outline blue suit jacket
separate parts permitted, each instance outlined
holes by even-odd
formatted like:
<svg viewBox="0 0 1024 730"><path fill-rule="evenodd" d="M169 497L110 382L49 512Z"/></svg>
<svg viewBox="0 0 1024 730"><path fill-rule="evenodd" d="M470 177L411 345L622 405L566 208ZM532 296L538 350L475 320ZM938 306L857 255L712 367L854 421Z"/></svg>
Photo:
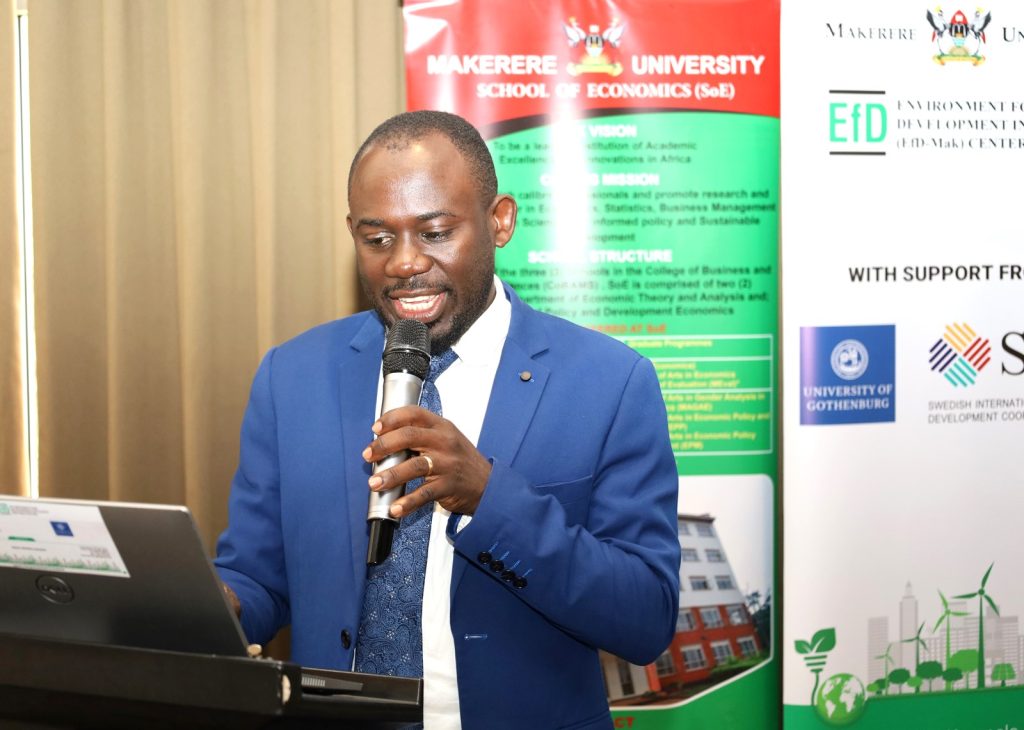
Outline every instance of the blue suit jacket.
<svg viewBox="0 0 1024 730"><path fill-rule="evenodd" d="M652 363L610 338L529 308L507 287L513 312L477 448L494 464L484 495L470 524L457 533L449 529L455 552L451 591L451 629L455 642L463 728L611 728L597 649L603 649L638 665L652 662L670 643L677 617L679 552L676 523L677 475L668 436L664 406ZM218 545L217 571L241 598L243 627L251 642L266 643L282 625L292 624L292 660L310 666L350 669L363 598L369 467L359 455L370 440L385 331L375 314L363 313L316 328L270 351L257 370L242 428L240 464L232 485L228 527ZM526 579L518 588L479 561L485 551Z"/></svg>

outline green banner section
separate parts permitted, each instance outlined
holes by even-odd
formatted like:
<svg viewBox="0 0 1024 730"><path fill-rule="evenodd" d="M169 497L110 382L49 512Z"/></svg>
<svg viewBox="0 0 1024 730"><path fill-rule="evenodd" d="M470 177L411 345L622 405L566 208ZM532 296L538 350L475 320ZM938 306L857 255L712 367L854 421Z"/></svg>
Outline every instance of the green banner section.
<svg viewBox="0 0 1024 730"><path fill-rule="evenodd" d="M777 703L766 700L776 695L779 681L778 662L770 661L754 671L715 687L714 691L704 694L685 704L674 707L656 706L636 710L613 708L614 727L638 730L720 730L724 728L742 728L752 730L774 730L779 727L779 709Z"/></svg>
<svg viewBox="0 0 1024 730"><path fill-rule="evenodd" d="M508 134L490 141L503 191L513 194L521 205L514 243L498 254L498 272L531 305L617 337L655 362L669 411L671 435L681 475L776 473L774 428L777 399L778 119L710 112L656 112L590 118Z"/></svg>
<svg viewBox="0 0 1024 730"><path fill-rule="evenodd" d="M773 338L768 335L722 335L710 336L623 337L623 341L652 359L656 367L667 408L670 434L677 458L689 455L708 456L735 456L772 453L774 433L772 427L773 391Z"/></svg>
<svg viewBox="0 0 1024 730"><path fill-rule="evenodd" d="M822 730L827 728L849 726L858 730L893 730L903 728L918 730L1016 730L1024 727L1024 687L1001 687L943 692L917 693L910 689L904 689L902 694L867 696L858 683L852 688L842 681L834 683L836 691L821 693L815 706L784 706L784 726L789 730Z"/></svg>

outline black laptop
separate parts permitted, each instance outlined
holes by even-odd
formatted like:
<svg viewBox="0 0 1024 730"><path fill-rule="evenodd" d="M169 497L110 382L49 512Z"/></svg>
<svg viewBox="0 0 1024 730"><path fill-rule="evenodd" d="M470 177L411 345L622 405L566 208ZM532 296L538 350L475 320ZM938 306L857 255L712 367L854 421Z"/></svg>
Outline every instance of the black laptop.
<svg viewBox="0 0 1024 730"><path fill-rule="evenodd" d="M185 507L111 502L8 497L0 494L0 645L23 662L0 662L0 718L55 720L75 728L224 727L229 720L286 722L285 727L320 727L341 721L340 727L397 728L422 719L422 679L391 677L301 667L272 660L237 660L248 655L247 642L204 549L191 514ZM203 723L188 713L202 707ZM151 648L176 654L136 651Z"/></svg>
<svg viewBox="0 0 1024 730"><path fill-rule="evenodd" d="M98 501L31 499L0 495L0 633L131 647L232 656L247 656L247 642L206 554L190 512L185 507Z"/></svg>

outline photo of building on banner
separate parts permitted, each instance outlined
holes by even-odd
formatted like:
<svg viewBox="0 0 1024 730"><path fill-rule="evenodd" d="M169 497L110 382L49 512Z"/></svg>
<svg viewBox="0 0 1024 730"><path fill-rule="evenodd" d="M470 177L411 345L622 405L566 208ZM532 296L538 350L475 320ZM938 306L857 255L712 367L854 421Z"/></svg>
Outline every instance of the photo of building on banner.
<svg viewBox="0 0 1024 730"><path fill-rule="evenodd" d="M773 727L778 710L779 669L776 650L775 511L778 453L779 3L753 0L717 3L658 0L467 0L442 3L406 0L404 7L408 109L441 109L462 115L480 129L494 156L500 191L516 198L519 208L515 238L497 254L497 273L530 305L615 337L652 360L660 379L680 480L678 530L683 557L677 633L668 650L653 664L639 668L611 655L602 655L604 679L617 723L626 728Z"/></svg>

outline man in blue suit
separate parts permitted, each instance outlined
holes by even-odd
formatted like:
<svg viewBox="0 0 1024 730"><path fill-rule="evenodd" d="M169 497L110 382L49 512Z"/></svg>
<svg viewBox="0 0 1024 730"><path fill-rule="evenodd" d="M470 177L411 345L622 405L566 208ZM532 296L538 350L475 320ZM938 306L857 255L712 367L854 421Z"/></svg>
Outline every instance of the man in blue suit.
<svg viewBox="0 0 1024 730"><path fill-rule="evenodd" d="M373 132L356 155L349 175L349 221L361 283L374 310L320 326L268 352L257 371L242 428L240 462L232 487L228 528L219 542L216 566L236 604L249 641L263 643L290 623L293 661L309 666L423 674L425 728L611 728L598 649L640 665L655 661L673 637L678 607L677 477L659 387L652 363L610 338L532 309L494 275L495 250L510 241L516 224L516 202L498 191L492 160L476 129L457 116L439 112L411 112L390 119ZM372 624L385 604L373 604L367 595L367 490L386 490L414 479L425 480L391 507L402 532L417 513L430 517L424 576L391 586L393 596L414 602L416 611L383 632ZM452 349L454 363L436 379L443 416L419 406L399 407L377 418L385 329L401 318L426 323L434 356ZM414 456L371 477L371 464L405 449ZM367 664L371 636L380 662Z"/></svg>

